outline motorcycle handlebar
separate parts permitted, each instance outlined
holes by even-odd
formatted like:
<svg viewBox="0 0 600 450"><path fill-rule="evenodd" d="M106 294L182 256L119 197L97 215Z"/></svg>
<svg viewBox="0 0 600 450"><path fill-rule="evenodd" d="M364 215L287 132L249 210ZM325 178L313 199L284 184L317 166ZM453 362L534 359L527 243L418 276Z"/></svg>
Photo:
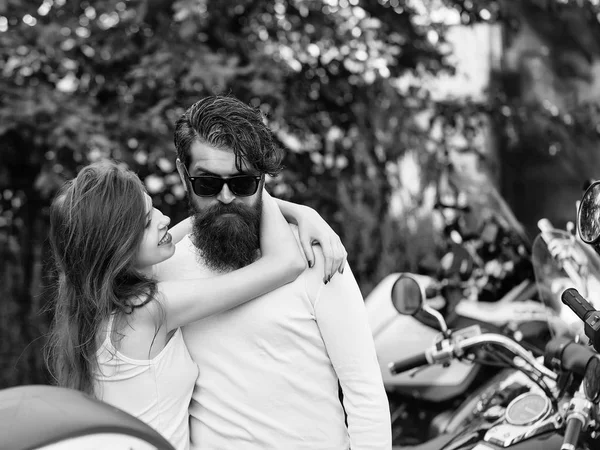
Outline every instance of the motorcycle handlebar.
<svg viewBox="0 0 600 450"><path fill-rule="evenodd" d="M396 375L409 370L429 364L426 353L421 353L399 361L393 362L389 364L389 370L392 375Z"/></svg>
<svg viewBox="0 0 600 450"><path fill-rule="evenodd" d="M424 365L445 362L458 357L473 347L478 347L484 344L494 344L499 345L526 361L531 368L540 375L556 381L558 375L540 363L524 348L518 343L508 337L493 333L486 333L477 336L466 338L456 342L447 339L447 347L442 351L437 350L437 345L426 352L411 357L404 360L394 362L389 364L388 368L392 374L396 374Z"/></svg>
<svg viewBox="0 0 600 450"><path fill-rule="evenodd" d="M562 302L566 305L584 322L585 322L590 313L596 311L593 307L586 299L581 296L577 290L573 288L569 288L562 293L561 298Z"/></svg>
<svg viewBox="0 0 600 450"><path fill-rule="evenodd" d="M561 450L576 450L579 437L583 427L583 422L577 417L569 417L566 422L565 433L563 442L561 446Z"/></svg>
<svg viewBox="0 0 600 450"><path fill-rule="evenodd" d="M591 345L600 353L600 311L595 310L593 306L579 294L577 290L573 288L569 288L563 292L561 298L563 303L570 307L583 322L585 335L589 338Z"/></svg>

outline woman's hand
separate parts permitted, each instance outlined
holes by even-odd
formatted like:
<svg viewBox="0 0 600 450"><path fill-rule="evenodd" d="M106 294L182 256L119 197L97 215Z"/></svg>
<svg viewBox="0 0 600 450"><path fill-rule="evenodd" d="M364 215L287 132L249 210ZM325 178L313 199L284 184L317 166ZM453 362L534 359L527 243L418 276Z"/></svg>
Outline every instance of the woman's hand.
<svg viewBox="0 0 600 450"><path fill-rule="evenodd" d="M324 266L325 270L323 282L327 283L336 272L343 273L347 258L347 253L339 237L327 223L314 209L306 207L306 215L298 218L298 223L300 242L304 252L309 262L309 267L312 267L315 256L312 244L318 244L321 246L324 258Z"/></svg>
<svg viewBox="0 0 600 450"><path fill-rule="evenodd" d="M313 209L309 207L274 198L285 218L290 222L298 225L300 242L308 263L309 267L313 266L315 258L314 251L312 246L316 244L321 245L324 258L324 276L323 280L326 284L337 271L343 273L347 258L347 253L339 237L321 216Z"/></svg>
<svg viewBox="0 0 600 450"><path fill-rule="evenodd" d="M295 237L288 223L285 219L275 201L266 190L263 189L262 196L263 204L262 211L260 235L260 241L261 253L263 258L272 258L275 264L281 265L282 264L289 265L289 269L293 274L295 278L306 269L307 263Z"/></svg>
<svg viewBox="0 0 600 450"><path fill-rule="evenodd" d="M325 270L323 280L326 284L336 272L343 272L347 259L347 253L339 237L321 216L313 209L306 206L294 204L294 218L298 226L300 242L306 257L308 261L309 267L313 267L315 255L312 246L316 244L321 246L324 258L324 266Z"/></svg>

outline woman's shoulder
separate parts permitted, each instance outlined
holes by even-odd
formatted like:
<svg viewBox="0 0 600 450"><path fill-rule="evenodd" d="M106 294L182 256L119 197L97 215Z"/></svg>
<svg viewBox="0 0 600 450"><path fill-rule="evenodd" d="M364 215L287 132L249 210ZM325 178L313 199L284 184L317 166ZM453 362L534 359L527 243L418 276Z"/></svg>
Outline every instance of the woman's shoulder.
<svg viewBox="0 0 600 450"><path fill-rule="evenodd" d="M132 298L130 304L133 306L129 315L136 322L147 325L155 325L160 323L161 319L164 320L162 316L162 311L159 299L160 295L160 291L157 289L153 295Z"/></svg>
<svg viewBox="0 0 600 450"><path fill-rule="evenodd" d="M114 348L125 356L135 359L151 359L160 353L165 346L170 336L165 327L163 315L159 302L154 298L146 302L133 302L135 306L130 312L118 313L114 315L113 325L105 333L109 331L111 335L111 342Z"/></svg>

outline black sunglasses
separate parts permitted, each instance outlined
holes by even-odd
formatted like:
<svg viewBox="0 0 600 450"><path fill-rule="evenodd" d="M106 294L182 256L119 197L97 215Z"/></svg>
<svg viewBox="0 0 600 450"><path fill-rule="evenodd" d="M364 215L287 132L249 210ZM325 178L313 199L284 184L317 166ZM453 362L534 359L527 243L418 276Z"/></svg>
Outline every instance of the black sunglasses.
<svg viewBox="0 0 600 450"><path fill-rule="evenodd" d="M218 195L221 191L225 183L235 196L242 197L254 195L257 192L262 176L258 175L242 175L225 178L212 175L204 175L193 177L190 176L187 168L183 165L184 170L187 177L190 181L194 192L197 196L204 197L210 197Z"/></svg>

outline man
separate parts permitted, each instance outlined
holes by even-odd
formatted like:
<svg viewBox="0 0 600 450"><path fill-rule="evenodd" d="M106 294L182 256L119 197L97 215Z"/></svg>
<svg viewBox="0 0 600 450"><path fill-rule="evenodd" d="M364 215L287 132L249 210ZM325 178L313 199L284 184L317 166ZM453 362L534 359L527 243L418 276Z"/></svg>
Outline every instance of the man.
<svg viewBox="0 0 600 450"><path fill-rule="evenodd" d="M323 281L323 257L316 249L315 271L308 269L293 282L241 306L184 327L184 339L200 370L190 407L192 449L220 449L334 450L391 449L391 430L389 409L361 294L349 267L341 274ZM258 255L261 194L266 174L275 174L281 170L282 152L274 143L271 132L258 111L231 97L208 97L191 106L176 124L177 167L186 190L193 221L193 232L178 244L175 255L163 264L158 274L161 279L190 278L232 270L250 264ZM343 407L338 394L338 380L343 392Z"/></svg>

